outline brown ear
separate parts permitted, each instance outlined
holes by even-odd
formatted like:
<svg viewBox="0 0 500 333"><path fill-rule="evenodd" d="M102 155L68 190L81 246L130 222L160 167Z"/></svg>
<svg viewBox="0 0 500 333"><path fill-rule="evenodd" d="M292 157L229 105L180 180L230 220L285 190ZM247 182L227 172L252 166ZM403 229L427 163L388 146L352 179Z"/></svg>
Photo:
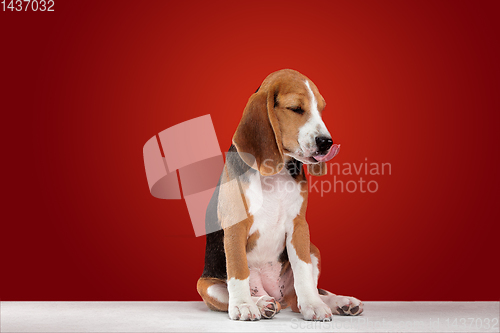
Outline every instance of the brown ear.
<svg viewBox="0 0 500 333"><path fill-rule="evenodd" d="M307 165L308 171L309 174L315 176L323 176L327 174L327 168L326 163L322 162L321 162L317 164L309 164Z"/></svg>
<svg viewBox="0 0 500 333"><path fill-rule="evenodd" d="M241 158L250 166L258 170L262 176L268 176L278 173L283 167L283 155L282 150L281 135L277 119L274 111L275 101L275 89L271 89L267 92L263 91L259 91L251 96L244 110L242 118L233 137L233 143L236 147L238 152L250 154L255 158L255 166L253 160L244 154L240 154Z"/></svg>

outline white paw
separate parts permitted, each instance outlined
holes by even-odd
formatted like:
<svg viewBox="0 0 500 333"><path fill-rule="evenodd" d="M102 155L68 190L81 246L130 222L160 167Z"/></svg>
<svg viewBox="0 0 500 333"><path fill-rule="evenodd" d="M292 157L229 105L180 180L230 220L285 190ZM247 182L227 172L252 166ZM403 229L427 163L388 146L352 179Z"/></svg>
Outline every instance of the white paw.
<svg viewBox="0 0 500 333"><path fill-rule="evenodd" d="M252 297L261 313L262 318L270 319L274 317L279 311L278 306L274 298L270 296L266 295L258 297Z"/></svg>
<svg viewBox="0 0 500 333"><path fill-rule="evenodd" d="M247 321L250 320L259 320L261 317L261 313L259 309L252 299L251 299L246 302L232 302L230 299L229 304L228 311L230 319L235 320Z"/></svg>
<svg viewBox="0 0 500 333"><path fill-rule="evenodd" d="M359 300L353 297L341 296L332 296L332 302L331 307L335 314L342 315L360 315L363 311L363 303Z"/></svg>
<svg viewBox="0 0 500 333"><path fill-rule="evenodd" d="M319 299L311 302L305 302L302 304L299 302L298 306L305 320L329 321L332 319L332 312L329 306Z"/></svg>

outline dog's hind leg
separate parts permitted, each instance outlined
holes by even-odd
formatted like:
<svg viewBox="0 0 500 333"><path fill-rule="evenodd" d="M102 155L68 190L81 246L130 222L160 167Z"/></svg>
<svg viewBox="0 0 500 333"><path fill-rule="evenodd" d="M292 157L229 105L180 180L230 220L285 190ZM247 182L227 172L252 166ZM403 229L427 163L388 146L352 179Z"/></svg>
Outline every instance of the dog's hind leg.
<svg viewBox="0 0 500 333"><path fill-rule="evenodd" d="M197 283L197 288L198 292L204 301L207 306L212 310L217 311L228 311L229 295L226 282L222 280L215 278L205 277L201 277Z"/></svg>
<svg viewBox="0 0 500 333"><path fill-rule="evenodd" d="M360 315L363 311L363 303L359 300L353 297L343 296L336 295L328 291L322 289L318 289L321 298L331 309L334 314L343 315Z"/></svg>
<svg viewBox="0 0 500 333"><path fill-rule="evenodd" d="M274 297L272 297L266 294L259 296L252 296L252 298L259 309L261 313L262 318L269 319L271 319L281 310L280 303L275 301Z"/></svg>

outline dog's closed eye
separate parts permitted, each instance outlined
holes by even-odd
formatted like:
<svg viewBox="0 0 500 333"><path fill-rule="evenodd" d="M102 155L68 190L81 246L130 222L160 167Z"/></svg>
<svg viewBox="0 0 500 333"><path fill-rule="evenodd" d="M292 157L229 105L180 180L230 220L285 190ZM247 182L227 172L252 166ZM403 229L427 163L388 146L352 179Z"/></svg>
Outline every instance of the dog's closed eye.
<svg viewBox="0 0 500 333"><path fill-rule="evenodd" d="M304 110L299 106L295 106L297 107L288 107L286 108L298 114L302 115L304 112Z"/></svg>

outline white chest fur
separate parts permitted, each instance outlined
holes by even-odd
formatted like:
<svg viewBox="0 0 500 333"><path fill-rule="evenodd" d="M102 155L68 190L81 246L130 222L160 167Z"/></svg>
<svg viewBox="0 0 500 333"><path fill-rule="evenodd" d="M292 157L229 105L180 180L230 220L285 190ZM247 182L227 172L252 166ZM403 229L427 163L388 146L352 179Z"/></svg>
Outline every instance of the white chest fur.
<svg viewBox="0 0 500 333"><path fill-rule="evenodd" d="M293 219L299 214L303 200L300 184L288 174L285 168L280 173L272 176L262 177L257 174L250 177L250 184L245 194L249 209L249 213L253 216L254 220L249 233L250 235L258 231L259 235L254 248L247 255L247 260L250 267L261 267L270 263L275 263L283 250L286 234L286 230L290 230L290 225L293 224Z"/></svg>

